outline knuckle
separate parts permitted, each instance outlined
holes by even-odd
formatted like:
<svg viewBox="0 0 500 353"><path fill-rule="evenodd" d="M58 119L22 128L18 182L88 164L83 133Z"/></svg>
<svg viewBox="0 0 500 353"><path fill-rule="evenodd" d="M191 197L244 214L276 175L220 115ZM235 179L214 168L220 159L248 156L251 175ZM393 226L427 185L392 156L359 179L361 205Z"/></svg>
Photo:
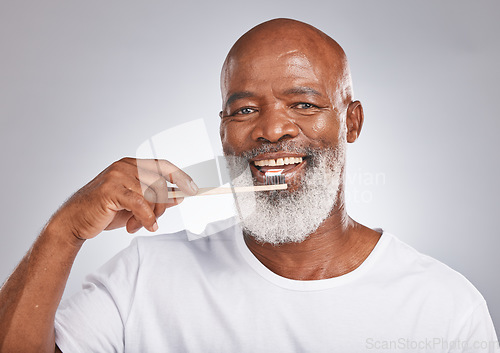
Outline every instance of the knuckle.
<svg viewBox="0 0 500 353"><path fill-rule="evenodd" d="M152 188L156 190L160 190L165 187L166 187L165 179L161 177L159 177L151 184L151 188Z"/></svg>
<svg viewBox="0 0 500 353"><path fill-rule="evenodd" d="M103 181L100 185L99 190L104 194L110 194L116 191L116 185L114 179L107 176L105 176Z"/></svg>
<svg viewBox="0 0 500 353"><path fill-rule="evenodd" d="M169 161L164 159L155 159L155 161L157 161L160 165L165 166L170 166L174 165Z"/></svg>
<svg viewBox="0 0 500 353"><path fill-rule="evenodd" d="M128 163L132 162L133 158L129 157L124 157L122 158L118 161L114 163Z"/></svg>
<svg viewBox="0 0 500 353"><path fill-rule="evenodd" d="M110 165L108 169L115 169L119 167L123 162L123 159L121 159L119 160L114 162Z"/></svg>
<svg viewBox="0 0 500 353"><path fill-rule="evenodd" d="M155 222L156 221L156 217L155 216L153 213L149 213L145 216L145 220L146 222L151 224Z"/></svg>
<svg viewBox="0 0 500 353"><path fill-rule="evenodd" d="M174 164L167 160L159 160L157 161L159 165L161 170L170 171L177 169L178 169Z"/></svg>
<svg viewBox="0 0 500 353"><path fill-rule="evenodd" d="M122 177L123 175L122 171L121 171L116 168L112 168L114 169L109 170L106 176L108 180L116 180Z"/></svg>
<svg viewBox="0 0 500 353"><path fill-rule="evenodd" d="M135 159L128 157L124 157L114 162L110 165L108 169L113 170L123 170L124 167L129 164L134 164Z"/></svg>
<svg viewBox="0 0 500 353"><path fill-rule="evenodd" d="M155 202L157 198L157 195L153 188L147 188L143 193L144 198L148 201L151 202Z"/></svg>
<svg viewBox="0 0 500 353"><path fill-rule="evenodd" d="M130 190L128 190L129 197L131 201L134 206L140 209L146 210L149 207L146 201L143 196L136 193Z"/></svg>
<svg viewBox="0 0 500 353"><path fill-rule="evenodd" d="M125 195L129 200L135 204L141 204L143 199L142 196L141 196L132 190L130 189L125 189L124 191Z"/></svg>

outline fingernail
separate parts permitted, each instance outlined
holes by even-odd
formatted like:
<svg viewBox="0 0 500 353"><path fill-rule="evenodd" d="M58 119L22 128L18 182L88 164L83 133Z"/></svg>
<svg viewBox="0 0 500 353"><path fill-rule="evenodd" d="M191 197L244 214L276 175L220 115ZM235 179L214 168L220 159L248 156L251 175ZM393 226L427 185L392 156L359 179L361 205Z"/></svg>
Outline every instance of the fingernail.
<svg viewBox="0 0 500 353"><path fill-rule="evenodd" d="M191 180L189 184L190 187L194 193L195 194L197 194L199 189L197 185L194 183L195 182Z"/></svg>
<svg viewBox="0 0 500 353"><path fill-rule="evenodd" d="M159 228L157 222L155 222L152 227L152 228L155 233L158 229Z"/></svg>

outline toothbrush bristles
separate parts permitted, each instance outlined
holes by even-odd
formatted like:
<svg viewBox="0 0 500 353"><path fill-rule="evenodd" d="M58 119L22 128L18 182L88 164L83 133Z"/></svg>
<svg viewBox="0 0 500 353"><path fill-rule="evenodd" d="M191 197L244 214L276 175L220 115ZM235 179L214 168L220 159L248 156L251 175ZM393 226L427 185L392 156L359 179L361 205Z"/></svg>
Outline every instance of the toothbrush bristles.
<svg viewBox="0 0 500 353"><path fill-rule="evenodd" d="M276 174L272 175L265 175L265 185L274 185L285 184L285 175L281 174L278 175Z"/></svg>

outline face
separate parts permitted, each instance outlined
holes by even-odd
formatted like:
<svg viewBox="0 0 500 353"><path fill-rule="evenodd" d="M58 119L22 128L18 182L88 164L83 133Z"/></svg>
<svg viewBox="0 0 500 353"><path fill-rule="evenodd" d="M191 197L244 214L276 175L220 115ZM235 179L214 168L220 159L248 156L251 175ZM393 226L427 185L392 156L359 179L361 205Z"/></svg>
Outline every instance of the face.
<svg viewBox="0 0 500 353"><path fill-rule="evenodd" d="M262 151L262 146L275 146L284 142L298 148L294 151L269 148L257 155L251 154L248 162L254 179L259 183L263 183L265 172L273 168L272 164L286 164L281 166L290 191L297 189L306 172L310 157L305 153L296 150L315 149L337 149L345 144L345 124L346 104L339 98L337 76L329 64L320 56L298 50L294 50L283 53L276 53L271 50L263 51L259 47L259 52L251 51L247 54L227 60L222 78L223 109L221 113L220 133L225 154L240 156L256 149Z"/></svg>
<svg viewBox="0 0 500 353"><path fill-rule="evenodd" d="M228 59L222 75L223 107L221 114L221 136L234 186L246 186L254 183L263 184L265 173L273 169L282 169L289 189L281 191L235 194L237 207L244 230L258 241L276 245L291 242L302 242L322 224L336 205L342 174L346 136L345 119L346 106L337 91L339 81L329 65L321 60L321 56L307 55L302 51L265 52L260 47L258 52L250 52L239 59Z"/></svg>

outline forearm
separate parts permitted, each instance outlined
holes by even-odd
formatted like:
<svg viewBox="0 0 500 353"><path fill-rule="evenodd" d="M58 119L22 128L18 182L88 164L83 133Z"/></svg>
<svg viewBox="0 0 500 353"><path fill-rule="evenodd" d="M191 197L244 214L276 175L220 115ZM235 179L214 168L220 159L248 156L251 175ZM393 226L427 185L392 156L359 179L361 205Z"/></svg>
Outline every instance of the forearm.
<svg viewBox="0 0 500 353"><path fill-rule="evenodd" d="M170 162L163 160L140 160L125 158L112 164L90 182L73 195L54 215L9 279L0 290L0 353L54 352L54 318L74 260L85 239L94 238L104 230L126 227L129 232L134 232L143 227L151 231L156 231L157 227L156 219L163 214L166 208L178 204L182 199L172 199L168 202L163 201L168 198L166 180L173 182L186 194L193 195L198 191L191 178ZM146 200L143 194L144 184L152 191L151 199Z"/></svg>
<svg viewBox="0 0 500 353"><path fill-rule="evenodd" d="M0 352L25 352L54 352L54 317L61 298L74 260L83 242L68 234L63 230L49 223L49 224L42 232L16 269L0 290Z"/></svg>

